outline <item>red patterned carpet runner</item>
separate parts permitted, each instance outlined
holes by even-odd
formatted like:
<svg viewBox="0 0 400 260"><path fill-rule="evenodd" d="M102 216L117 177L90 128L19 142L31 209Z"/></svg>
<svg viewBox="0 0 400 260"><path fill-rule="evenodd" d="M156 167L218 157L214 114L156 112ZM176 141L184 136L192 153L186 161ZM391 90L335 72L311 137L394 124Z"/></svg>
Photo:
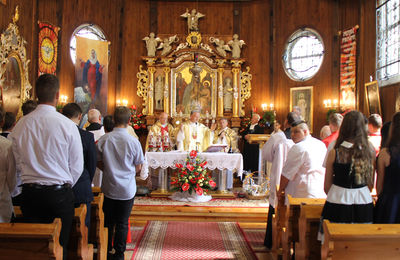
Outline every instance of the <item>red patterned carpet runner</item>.
<svg viewBox="0 0 400 260"><path fill-rule="evenodd" d="M150 221L143 231L134 249L132 259L145 260L149 259L154 260L160 259L164 260L193 259L244 259L248 260L257 258L256 257L237 223L227 222L177 222L171 221L167 222L159 221Z"/></svg>

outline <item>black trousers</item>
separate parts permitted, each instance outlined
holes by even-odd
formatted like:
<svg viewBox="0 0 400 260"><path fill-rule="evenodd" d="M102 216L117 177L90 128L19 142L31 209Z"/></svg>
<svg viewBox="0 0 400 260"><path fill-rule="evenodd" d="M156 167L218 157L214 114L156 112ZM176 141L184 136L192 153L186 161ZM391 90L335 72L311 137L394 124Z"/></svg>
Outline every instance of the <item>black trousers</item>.
<svg viewBox="0 0 400 260"><path fill-rule="evenodd" d="M265 246L269 249L273 248L272 247L272 216L275 212L274 207L273 207L270 205L269 207L267 223L266 232L264 243Z"/></svg>
<svg viewBox="0 0 400 260"><path fill-rule="evenodd" d="M63 259L66 259L68 251L67 252L68 243L74 215L74 197L71 187L66 187L61 189L55 190L51 188L32 188L23 186L22 192L21 207L22 215L23 213L24 222L35 223L52 223L55 218L61 218L62 225L59 242L63 247Z"/></svg>
<svg viewBox="0 0 400 260"><path fill-rule="evenodd" d="M103 207L105 227L109 228L108 229L108 253L114 248L115 250L114 259L123 259L126 248L127 233L129 232L128 223L134 201L134 198L127 200L116 200L104 197L104 202Z"/></svg>

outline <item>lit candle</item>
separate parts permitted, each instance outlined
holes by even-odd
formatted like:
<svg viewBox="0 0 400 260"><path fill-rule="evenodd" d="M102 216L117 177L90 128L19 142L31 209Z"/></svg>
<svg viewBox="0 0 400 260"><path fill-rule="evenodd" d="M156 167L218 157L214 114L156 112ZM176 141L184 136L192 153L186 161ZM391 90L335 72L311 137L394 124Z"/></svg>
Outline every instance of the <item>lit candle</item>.
<svg viewBox="0 0 400 260"><path fill-rule="evenodd" d="M263 111L265 111L267 108L267 104L262 104L261 106Z"/></svg>
<svg viewBox="0 0 400 260"><path fill-rule="evenodd" d="M332 100L328 99L328 107L329 107L333 106L331 105L331 101Z"/></svg>
<svg viewBox="0 0 400 260"><path fill-rule="evenodd" d="M338 107L338 100L336 99L334 99L333 102L334 107Z"/></svg>
<svg viewBox="0 0 400 260"><path fill-rule="evenodd" d="M274 108L274 104L272 102L270 105L270 110L273 110Z"/></svg>
<svg viewBox="0 0 400 260"><path fill-rule="evenodd" d="M323 103L324 103L324 107L327 107L327 100L324 100Z"/></svg>
<svg viewBox="0 0 400 260"><path fill-rule="evenodd" d="M124 99L122 102L123 104L123 106L127 106L128 105L128 101Z"/></svg>
<svg viewBox="0 0 400 260"><path fill-rule="evenodd" d="M119 99L116 101L116 105L119 106L121 105L121 101Z"/></svg>

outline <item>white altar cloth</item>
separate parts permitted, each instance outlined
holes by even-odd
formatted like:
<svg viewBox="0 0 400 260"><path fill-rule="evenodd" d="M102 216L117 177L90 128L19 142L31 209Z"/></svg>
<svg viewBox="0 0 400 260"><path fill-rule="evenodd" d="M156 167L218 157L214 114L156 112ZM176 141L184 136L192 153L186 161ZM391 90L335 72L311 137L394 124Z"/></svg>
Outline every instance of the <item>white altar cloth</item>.
<svg viewBox="0 0 400 260"><path fill-rule="evenodd" d="M201 153L197 153L199 157L207 161L205 168L212 170L219 169L217 170L222 170L226 169L231 171L236 172L239 177L242 177L243 171L243 158L241 153L222 153L224 152L208 153L205 152ZM148 170L149 167L153 169L162 168L162 169L171 168L176 169L176 164L179 163L184 165L189 152L170 151L172 152L146 152L145 157L145 162L143 166L143 170Z"/></svg>

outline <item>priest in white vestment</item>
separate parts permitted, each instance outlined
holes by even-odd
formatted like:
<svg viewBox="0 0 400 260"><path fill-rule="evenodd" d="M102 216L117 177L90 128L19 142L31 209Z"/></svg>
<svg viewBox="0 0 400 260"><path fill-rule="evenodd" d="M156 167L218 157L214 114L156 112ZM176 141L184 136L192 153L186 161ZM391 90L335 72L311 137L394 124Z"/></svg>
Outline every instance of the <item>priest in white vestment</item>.
<svg viewBox="0 0 400 260"><path fill-rule="evenodd" d="M284 195L289 193L292 197L301 198L325 198L324 186L325 168L323 167L323 163L327 149L323 142L311 136L307 124L303 121L292 123L291 133L291 137L294 143L295 143L289 151L287 157L287 159L283 167L282 172L279 189L280 203L283 203Z"/></svg>
<svg viewBox="0 0 400 260"><path fill-rule="evenodd" d="M220 118L219 121L219 128L215 131L213 143L216 144L226 144L227 146L224 150L224 152L240 152L238 148L238 136L236 132L230 128L228 126L228 120L225 118ZM229 190L233 188L233 172L229 170L226 170L226 188ZM217 184L219 187L222 180L219 179L220 175L217 176L214 171L213 174L213 178L217 180Z"/></svg>
<svg viewBox="0 0 400 260"><path fill-rule="evenodd" d="M275 209L277 205L277 201L276 190L279 184L281 176L283 166L287 158L288 152L293 145L294 144L292 140L286 138L285 134L280 128L275 126L280 125L277 121L274 125L275 131L271 135L271 136L265 144L262 149L262 160L267 161L271 163L269 185L269 207L267 225L266 236L264 242L265 246L270 249L272 246L272 216L275 212Z"/></svg>
<svg viewBox="0 0 400 260"><path fill-rule="evenodd" d="M204 151L212 144L213 136L213 132L215 129L215 124L212 125L211 130L203 124L198 122L200 118L200 111L195 110L190 113L190 120L183 123L182 124L177 134L176 141L177 139L177 150L183 151L187 151L196 150L200 152Z"/></svg>
<svg viewBox="0 0 400 260"><path fill-rule="evenodd" d="M152 126L149 129L149 133L147 137L146 142L145 151L152 151L154 147L154 145L160 145L162 148L166 148L161 150L163 150L163 151L167 150L171 150L175 143L175 136L174 131L175 131L174 127L170 124L168 122L168 114L164 112L162 112L159 116L159 120Z"/></svg>

